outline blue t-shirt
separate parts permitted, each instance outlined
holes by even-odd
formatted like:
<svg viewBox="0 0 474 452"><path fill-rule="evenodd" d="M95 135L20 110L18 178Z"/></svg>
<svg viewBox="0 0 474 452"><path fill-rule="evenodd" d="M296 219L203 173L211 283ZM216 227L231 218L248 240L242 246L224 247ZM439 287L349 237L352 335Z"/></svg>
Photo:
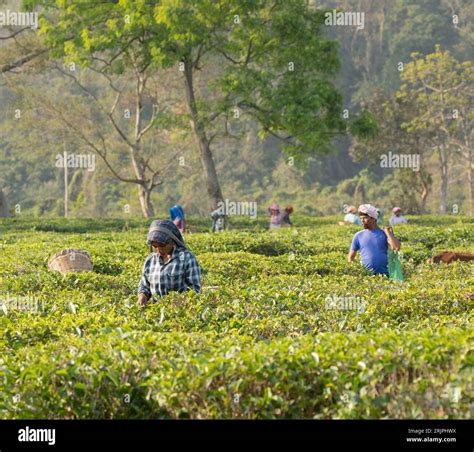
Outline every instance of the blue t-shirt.
<svg viewBox="0 0 474 452"><path fill-rule="evenodd" d="M378 228L372 231L370 230L365 230L357 232L354 237L352 242L351 249L355 251L360 251L362 264L369 270L376 274L383 274L388 275L388 242L387 237L384 231Z"/></svg>

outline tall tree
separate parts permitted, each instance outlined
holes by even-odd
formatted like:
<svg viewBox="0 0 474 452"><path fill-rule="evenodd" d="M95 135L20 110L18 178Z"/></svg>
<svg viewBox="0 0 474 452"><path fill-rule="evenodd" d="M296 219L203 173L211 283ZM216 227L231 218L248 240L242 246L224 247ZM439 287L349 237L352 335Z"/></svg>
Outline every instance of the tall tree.
<svg viewBox="0 0 474 452"><path fill-rule="evenodd" d="M0 217L8 217L9 215L8 207L6 198L4 194L3 190L0 190Z"/></svg>
<svg viewBox="0 0 474 452"><path fill-rule="evenodd" d="M176 104L171 85L167 84L168 93L162 89L161 82L157 83L152 74L144 73L142 78L133 71L122 76L104 76L100 70L95 71L64 68L53 62L55 70L49 70L49 87L39 90L42 78L36 77L28 83L23 75L8 78L9 85L20 97L24 112L21 120L15 121L15 130L11 130L5 140L14 145L18 145L25 133L34 134L36 138L57 135L60 142L70 141L64 150L74 156L68 149L83 150L95 154L109 171L112 176L122 183L135 185L138 189L138 197L142 213L146 217L153 217L154 211L151 196L154 189L163 184L168 170L177 160L177 156L186 154L180 147L175 146L168 136L173 130L173 115L168 113ZM55 146L53 150L62 154L63 150ZM71 179L71 184L77 180L77 174L75 179Z"/></svg>
<svg viewBox="0 0 474 452"><path fill-rule="evenodd" d="M332 136L345 131L345 124L341 116L341 96L331 83L339 66L336 43L324 37L321 30L324 19L323 11L310 9L305 1L259 0L255 1L219 0L153 0L148 2L125 0L119 2L86 4L57 0L53 16L41 20L41 31L46 37L45 42L56 57L66 55L87 65L97 58L105 59L110 67L128 65L124 58L133 42L139 45L136 51L141 67L147 64L154 68L176 68L178 76L182 77L189 119L195 138L206 183L211 208L215 208L223 197L214 162L213 147L219 137L227 133L229 117L235 109L256 119L263 135L272 134L284 143L284 149L296 158L316 152L328 152ZM199 74L208 70L215 71L216 60L221 65L214 81L206 86L199 85ZM30 6L42 4L48 12L52 2L30 0Z"/></svg>
<svg viewBox="0 0 474 452"><path fill-rule="evenodd" d="M392 96L385 96L380 88L368 101L366 107L377 120L377 132L372 136L366 138L354 137L350 150L351 154L355 161L365 160L370 164L380 166L382 156L386 156L390 153L397 154L410 154L419 156L420 164L418 171L397 169L389 169L394 173L395 185L401 188L403 205L411 204L411 212L425 212L427 198L431 191L432 178L428 164L431 149L430 136L423 130L407 132L405 124L411 121L418 112L412 98ZM415 202L418 197L419 203Z"/></svg>
<svg viewBox="0 0 474 452"><path fill-rule="evenodd" d="M58 108L52 100L43 96L42 104L50 113L58 117L67 131L86 143L104 162L114 176L122 182L136 185L143 215L149 217L155 215L150 195L156 187L163 183L163 176L170 162L178 159L169 156L157 165L152 165L153 151L145 148L145 138L154 133L158 124L171 123L163 117L168 116L171 106L168 98L158 98L156 89L149 89L149 85L156 73L151 63L153 59L151 52L153 46L149 41L149 35L156 32L158 27L150 25L153 21L148 9L140 12L140 5L133 2L107 3L97 4L90 8L89 4L57 1L58 9L50 1L25 1L27 7L42 6L43 12L39 34L45 38L43 44L49 48L51 59L65 59L66 69L57 64L55 68L71 79L90 100L94 106L88 118L90 124L96 123L98 127L89 136L81 123L70 116L80 114L73 109ZM97 117L105 119L123 145L127 147L132 172L125 175L122 169L111 164L111 158L114 153ZM84 75L78 70L70 71L69 67L88 67L98 76L103 76L108 82L108 87L114 95L106 106L102 93L96 91L80 78ZM118 79L121 74L128 81L128 85L121 84ZM162 94L168 95L164 80L160 88ZM124 110L128 111L130 121L123 121ZM133 120L133 127L128 126ZM165 78L164 72L159 76Z"/></svg>
<svg viewBox="0 0 474 452"><path fill-rule="evenodd" d="M407 64L401 74L401 78L404 83L397 94L400 99L412 99L416 109L416 115L404 124L409 132L423 131L430 137L433 148L437 154L439 163L438 167L441 180L439 197L439 209L441 213L445 213L448 193L448 169L457 149L461 149L462 155L468 164L468 173L469 189L472 190L471 182L474 177L472 163L472 152L470 148L472 133L472 115L474 76L474 69L470 61L461 63L452 56L449 51L442 51L440 46L436 46L435 52L424 57L416 53L412 55L413 61Z"/></svg>

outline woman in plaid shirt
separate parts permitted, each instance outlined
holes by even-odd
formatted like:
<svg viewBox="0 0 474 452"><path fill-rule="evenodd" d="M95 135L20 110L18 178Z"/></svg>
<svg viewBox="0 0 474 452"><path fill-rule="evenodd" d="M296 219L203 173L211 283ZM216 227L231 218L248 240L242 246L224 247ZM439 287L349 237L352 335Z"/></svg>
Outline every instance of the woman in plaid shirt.
<svg viewBox="0 0 474 452"><path fill-rule="evenodd" d="M138 305L147 305L151 297L155 295L161 297L172 291L182 292L188 290L201 291L201 268L195 256L187 249L180 231L172 221L166 220L155 220L151 224L148 234L147 240L154 252L147 257L143 266L142 275L138 288Z"/></svg>

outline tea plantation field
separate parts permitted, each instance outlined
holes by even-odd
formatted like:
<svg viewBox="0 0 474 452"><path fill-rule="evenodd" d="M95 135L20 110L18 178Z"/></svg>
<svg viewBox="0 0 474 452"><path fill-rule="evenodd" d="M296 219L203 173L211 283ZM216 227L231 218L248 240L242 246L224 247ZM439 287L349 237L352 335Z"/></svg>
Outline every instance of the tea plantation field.
<svg viewBox="0 0 474 452"><path fill-rule="evenodd" d="M474 251L474 220L464 217L414 217L410 224L393 228L402 242L402 262L407 279L403 284L368 275L359 264L345 262L349 246L357 227L338 226L334 217L315 218L295 217L295 228L268 233L265 218L257 221L234 220L234 229L218 235L205 232L209 225L205 219L189 219L194 232L184 237L218 291L170 295L148 308L136 307L136 289L148 251L145 240L148 220L62 220L4 219L0 224L0 418L104 418L436 418L474 418L474 301L467 295L474 292L474 263L431 265L426 261L439 250ZM64 248L81 248L90 252L95 271L65 275L47 270L47 258Z"/></svg>

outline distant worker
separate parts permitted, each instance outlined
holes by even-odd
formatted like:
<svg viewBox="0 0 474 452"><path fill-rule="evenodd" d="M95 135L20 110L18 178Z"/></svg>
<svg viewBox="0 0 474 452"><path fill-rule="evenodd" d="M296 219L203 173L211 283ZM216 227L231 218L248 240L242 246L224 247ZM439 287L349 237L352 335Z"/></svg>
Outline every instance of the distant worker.
<svg viewBox="0 0 474 452"><path fill-rule="evenodd" d="M181 205L177 204L170 208L170 218L173 223L177 226L181 233L182 232L186 232L185 216L183 207Z"/></svg>
<svg viewBox="0 0 474 452"><path fill-rule="evenodd" d="M282 217L280 209L278 205L278 204L273 203L268 209L270 213L271 216L270 221L270 230L276 228L280 228L281 226L281 221Z"/></svg>
<svg viewBox="0 0 474 452"><path fill-rule="evenodd" d="M366 268L374 274L381 274L389 276L388 267L388 247L397 252L400 248L400 242L394 237L393 233L389 227L385 227L383 230L378 227L377 222L378 214L376 208L369 204L362 204L358 210L359 214L364 230L357 232L354 236L348 256L348 261L353 262L359 250L361 254L361 262Z"/></svg>
<svg viewBox="0 0 474 452"><path fill-rule="evenodd" d="M348 209L348 213L344 216L344 224L355 224L360 226L361 225L361 221L358 215L357 214L357 209L354 205L350 205Z"/></svg>
<svg viewBox="0 0 474 452"><path fill-rule="evenodd" d="M292 223L290 219L290 215L294 212L293 206L292 205L288 205L285 209L283 213L281 215L281 225L284 227L291 227L292 225Z"/></svg>
<svg viewBox="0 0 474 452"><path fill-rule="evenodd" d="M402 215L402 209L399 207L394 207L392 211L393 213L389 221L389 225L408 223L407 219L403 216Z"/></svg>
<svg viewBox="0 0 474 452"><path fill-rule="evenodd" d="M212 232L220 232L224 231L224 215L222 211L222 209L218 208L211 212L212 224Z"/></svg>

